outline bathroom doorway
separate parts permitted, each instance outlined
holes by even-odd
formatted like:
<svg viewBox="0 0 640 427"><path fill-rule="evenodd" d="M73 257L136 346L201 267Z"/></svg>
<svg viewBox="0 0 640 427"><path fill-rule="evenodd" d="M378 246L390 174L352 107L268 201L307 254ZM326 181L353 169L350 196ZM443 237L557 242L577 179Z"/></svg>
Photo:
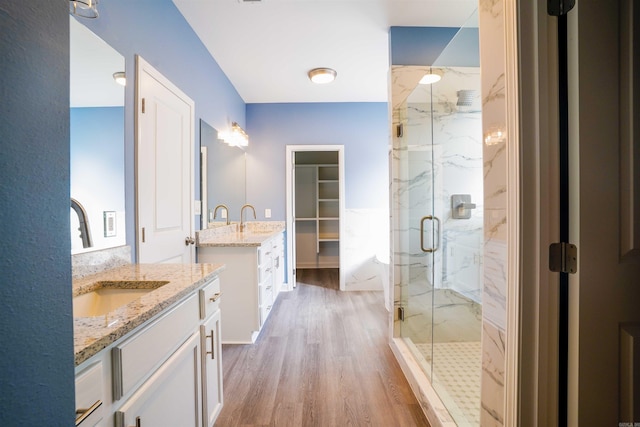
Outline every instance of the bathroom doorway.
<svg viewBox="0 0 640 427"><path fill-rule="evenodd" d="M323 269L327 268L338 269L339 283L340 290L344 290L345 284L344 270L341 266L341 259L344 253L342 248L344 240L344 145L293 145L286 147L286 161L288 166L286 173L286 200L288 279L289 290L296 286L296 270L301 268L308 269Z"/></svg>

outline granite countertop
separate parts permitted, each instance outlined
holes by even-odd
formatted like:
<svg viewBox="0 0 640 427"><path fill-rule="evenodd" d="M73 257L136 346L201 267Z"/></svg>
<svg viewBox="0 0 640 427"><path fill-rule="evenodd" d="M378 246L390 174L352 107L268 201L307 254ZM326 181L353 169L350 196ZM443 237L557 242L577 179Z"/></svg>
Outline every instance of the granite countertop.
<svg viewBox="0 0 640 427"><path fill-rule="evenodd" d="M284 222L274 221L259 221L255 222L247 222L245 231L240 232L237 222L229 225L201 230L196 233L196 246L201 247L253 247L261 246L264 242L281 233L285 230L285 226Z"/></svg>
<svg viewBox="0 0 640 427"><path fill-rule="evenodd" d="M107 286L131 288L135 287L144 288L161 286L133 301L105 315L92 317L74 317L74 341L75 365L77 366L156 315L196 290L224 270L224 264L130 264L81 278L73 280L73 297Z"/></svg>

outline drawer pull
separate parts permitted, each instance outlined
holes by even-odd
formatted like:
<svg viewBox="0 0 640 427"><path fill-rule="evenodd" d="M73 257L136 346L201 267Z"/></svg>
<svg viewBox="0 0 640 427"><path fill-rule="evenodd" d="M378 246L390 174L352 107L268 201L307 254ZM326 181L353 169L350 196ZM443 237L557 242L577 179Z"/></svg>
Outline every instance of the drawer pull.
<svg viewBox="0 0 640 427"><path fill-rule="evenodd" d="M211 334L212 335L206 335L206 338L210 338L211 340L211 351L206 351L206 354L211 354L211 359L214 360L215 360L215 339L214 332L212 329Z"/></svg>
<svg viewBox="0 0 640 427"><path fill-rule="evenodd" d="M143 426L141 424L141 420L140 416L138 416L135 421L136 421L135 427L139 427Z"/></svg>
<svg viewBox="0 0 640 427"><path fill-rule="evenodd" d="M97 400L95 403L88 408L82 408L76 409L76 414L77 416L75 420L75 426L78 426L87 418L99 407L101 406L103 402L101 400Z"/></svg>
<svg viewBox="0 0 640 427"><path fill-rule="evenodd" d="M210 301L215 302L222 296L222 292L218 292L220 293L217 293L210 298Z"/></svg>

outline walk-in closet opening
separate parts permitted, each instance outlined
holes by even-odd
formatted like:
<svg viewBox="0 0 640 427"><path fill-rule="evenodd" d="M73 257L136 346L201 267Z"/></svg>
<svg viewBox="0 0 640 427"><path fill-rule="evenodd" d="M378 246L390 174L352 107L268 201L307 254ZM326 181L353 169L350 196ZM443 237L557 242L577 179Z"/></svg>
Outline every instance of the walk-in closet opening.
<svg viewBox="0 0 640 427"><path fill-rule="evenodd" d="M291 165L287 173L287 232L289 277L296 278L296 271L303 269L326 269L338 272L340 290L344 290L344 275L341 266L344 208L344 165L343 146L287 146L287 164Z"/></svg>

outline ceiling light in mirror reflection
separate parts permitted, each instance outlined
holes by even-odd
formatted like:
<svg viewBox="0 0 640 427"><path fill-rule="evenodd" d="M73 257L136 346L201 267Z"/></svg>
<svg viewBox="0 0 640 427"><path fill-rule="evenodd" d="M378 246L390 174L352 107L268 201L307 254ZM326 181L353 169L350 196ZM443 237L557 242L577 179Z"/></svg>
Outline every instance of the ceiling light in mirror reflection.
<svg viewBox="0 0 640 427"><path fill-rule="evenodd" d="M248 146L248 136L246 132L234 121L230 130L218 132L218 138L222 140L229 145L233 146L244 147Z"/></svg>

